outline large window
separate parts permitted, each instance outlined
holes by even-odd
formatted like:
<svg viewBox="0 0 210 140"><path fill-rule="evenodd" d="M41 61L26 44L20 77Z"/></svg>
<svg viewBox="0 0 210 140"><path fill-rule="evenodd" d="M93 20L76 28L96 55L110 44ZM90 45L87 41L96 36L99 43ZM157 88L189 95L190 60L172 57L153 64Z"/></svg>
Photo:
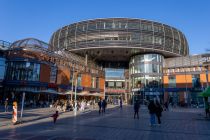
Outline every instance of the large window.
<svg viewBox="0 0 210 140"><path fill-rule="evenodd" d="M5 69L5 58L0 58L0 80L4 79Z"/></svg>
<svg viewBox="0 0 210 140"><path fill-rule="evenodd" d="M50 79L50 83L55 83L56 82L57 72L57 67L53 66L51 66Z"/></svg>
<svg viewBox="0 0 210 140"><path fill-rule="evenodd" d="M200 75L199 74L195 74L193 75L192 76L192 87L195 88L201 88Z"/></svg>
<svg viewBox="0 0 210 140"><path fill-rule="evenodd" d="M169 87L171 88L176 87L176 77L177 76L173 75L168 77L169 79Z"/></svg>
<svg viewBox="0 0 210 140"><path fill-rule="evenodd" d="M96 88L99 88L99 79L100 78L96 77Z"/></svg>
<svg viewBox="0 0 210 140"><path fill-rule="evenodd" d="M95 77L92 77L91 80L91 87L94 88L95 88Z"/></svg>
<svg viewBox="0 0 210 140"><path fill-rule="evenodd" d="M15 61L10 61L8 62L7 63L6 80L16 80L33 81L39 81L40 77L40 64L35 63L31 62Z"/></svg>
<svg viewBox="0 0 210 140"><path fill-rule="evenodd" d="M81 74L78 74L77 79L77 86L81 86Z"/></svg>
<svg viewBox="0 0 210 140"><path fill-rule="evenodd" d="M108 78L113 77L120 78L124 78L124 69L118 69L110 68L106 68L105 71L105 76Z"/></svg>

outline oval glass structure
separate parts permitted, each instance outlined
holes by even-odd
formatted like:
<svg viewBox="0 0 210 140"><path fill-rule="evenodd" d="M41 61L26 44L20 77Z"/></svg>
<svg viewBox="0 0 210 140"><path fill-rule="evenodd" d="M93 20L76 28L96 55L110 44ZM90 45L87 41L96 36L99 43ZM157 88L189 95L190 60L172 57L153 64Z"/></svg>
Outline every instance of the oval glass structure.
<svg viewBox="0 0 210 140"><path fill-rule="evenodd" d="M132 55L152 52L161 54L165 57L184 56L189 55L189 50L187 41L183 33L177 29L168 25L152 21L141 19L119 18L107 18L105 19L98 19L83 21L76 23L71 24L61 28L54 33L50 40L51 47L50 49L54 50L58 50L65 49L79 54L88 53L98 57L98 59L103 58L109 55L108 49L113 49L113 52L116 53L121 50L121 55L125 55L121 58L128 58L127 62ZM116 55L120 56L120 54Z"/></svg>

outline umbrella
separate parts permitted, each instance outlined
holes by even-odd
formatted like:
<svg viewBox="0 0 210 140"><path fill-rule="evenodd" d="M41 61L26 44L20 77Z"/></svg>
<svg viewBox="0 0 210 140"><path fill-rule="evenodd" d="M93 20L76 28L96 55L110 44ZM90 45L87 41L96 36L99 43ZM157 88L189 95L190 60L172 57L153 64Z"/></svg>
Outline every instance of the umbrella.
<svg viewBox="0 0 210 140"><path fill-rule="evenodd" d="M204 91L199 94L199 96L206 97L210 97L210 87L208 87L208 88L204 90Z"/></svg>

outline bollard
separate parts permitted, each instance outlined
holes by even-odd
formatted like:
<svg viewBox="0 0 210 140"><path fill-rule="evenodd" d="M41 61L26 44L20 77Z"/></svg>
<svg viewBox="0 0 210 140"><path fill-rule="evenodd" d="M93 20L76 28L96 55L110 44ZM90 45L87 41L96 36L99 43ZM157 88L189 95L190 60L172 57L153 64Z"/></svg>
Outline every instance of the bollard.
<svg viewBox="0 0 210 140"><path fill-rule="evenodd" d="M15 100L13 103L13 110L12 123L15 125L17 122L17 102Z"/></svg>

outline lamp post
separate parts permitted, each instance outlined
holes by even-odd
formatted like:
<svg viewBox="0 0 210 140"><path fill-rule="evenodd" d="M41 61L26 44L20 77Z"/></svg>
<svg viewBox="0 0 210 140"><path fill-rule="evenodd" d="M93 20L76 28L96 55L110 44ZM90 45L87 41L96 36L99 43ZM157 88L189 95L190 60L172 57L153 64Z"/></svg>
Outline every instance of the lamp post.
<svg viewBox="0 0 210 140"><path fill-rule="evenodd" d="M72 77L71 83L72 81L71 85L72 89L70 90L72 91L71 94L71 103L73 99L73 88L74 76L74 66L72 72L73 72Z"/></svg>
<svg viewBox="0 0 210 140"><path fill-rule="evenodd" d="M106 89L106 85L104 81L104 99L106 99L105 91Z"/></svg>
<svg viewBox="0 0 210 140"><path fill-rule="evenodd" d="M207 89L209 87L208 78L208 66L209 65L205 66L206 77L206 81Z"/></svg>
<svg viewBox="0 0 210 140"><path fill-rule="evenodd" d="M185 69L185 104L186 102L186 97L188 100L187 89L188 88L187 81L187 76L186 78L187 74L186 68L187 69L186 67Z"/></svg>
<svg viewBox="0 0 210 140"><path fill-rule="evenodd" d="M76 80L75 89L75 97L74 95L75 101L75 105L74 114L76 117L77 113L77 101L76 97L77 91L76 93L77 87L77 78L74 80Z"/></svg>

